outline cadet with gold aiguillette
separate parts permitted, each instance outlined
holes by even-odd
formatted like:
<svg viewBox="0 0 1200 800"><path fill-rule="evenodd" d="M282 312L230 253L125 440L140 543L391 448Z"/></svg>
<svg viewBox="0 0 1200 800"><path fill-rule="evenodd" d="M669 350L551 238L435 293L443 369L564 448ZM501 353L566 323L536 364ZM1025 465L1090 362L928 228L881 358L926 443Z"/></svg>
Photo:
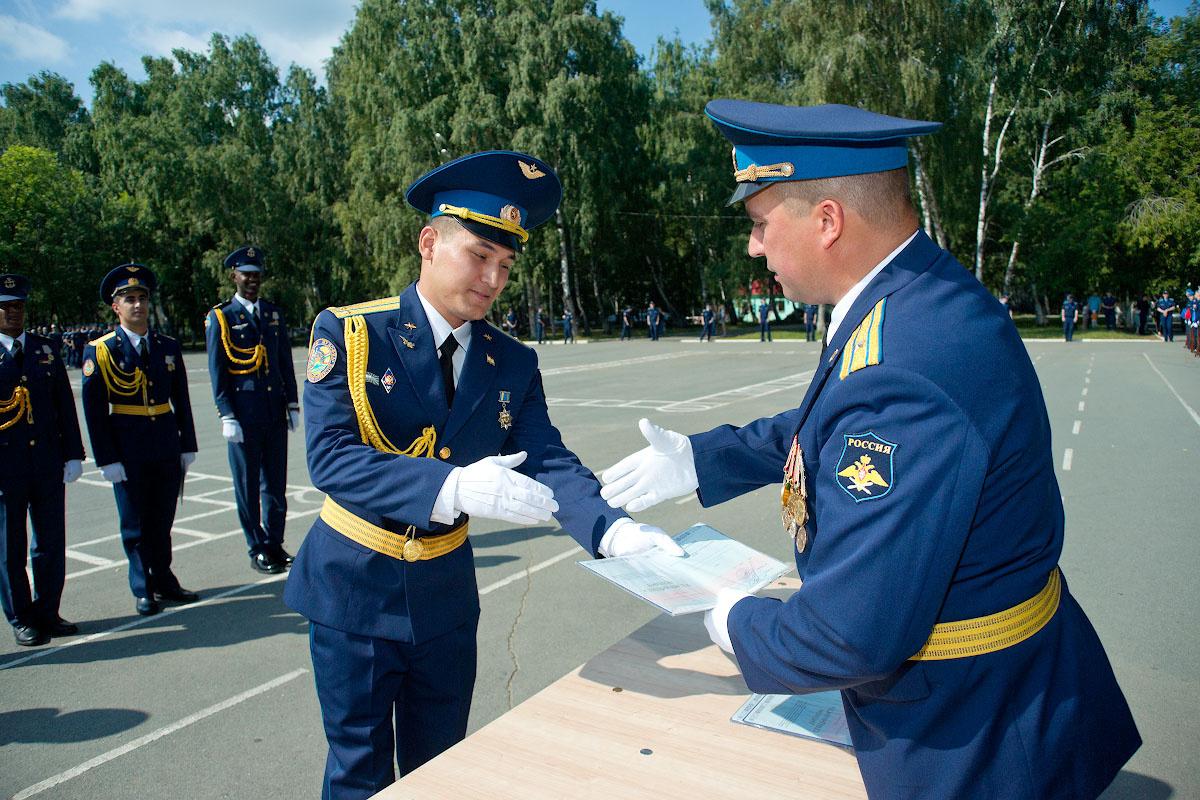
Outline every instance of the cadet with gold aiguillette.
<svg viewBox="0 0 1200 800"><path fill-rule="evenodd" d="M420 278L400 295L323 311L314 324L304 395L308 463L313 486L328 495L324 507L299 550L284 592L284 602L310 620L310 641L317 691L329 746L323 791L326 798L367 798L394 781L393 758L404 775L464 737L475 678L479 600L467 517L531 524L555 518L589 554L631 555L657 547L682 556L682 550L661 530L635 523L603 502L598 482L565 445L549 418L536 353L483 320L504 287L529 231L553 216L562 195L558 178L547 164L520 152L494 151L464 156L429 173L410 186L405 199L430 219L419 235Z"/></svg>
<svg viewBox="0 0 1200 800"><path fill-rule="evenodd" d="M1097 798L1140 744L1140 737L1097 634L1070 592L1059 568L1065 517L1052 459L1050 426L1037 375L1006 309L963 267L922 232L910 199L906 137L935 132L940 124L890 117L847 106L790 107L719 99L706 112L733 145L736 193L752 223L748 254L764 258L789 300L833 305L826 350L799 407L740 427L726 425L688 437L642 422L650 445L604 472L606 499L634 510L694 491L705 508L782 481L782 524L793 541L801 588L783 602L724 590L704 621L714 641L734 655L750 690L787 695L839 689L867 793L872 799ZM927 322L930 307L960 322L953 336Z"/></svg>

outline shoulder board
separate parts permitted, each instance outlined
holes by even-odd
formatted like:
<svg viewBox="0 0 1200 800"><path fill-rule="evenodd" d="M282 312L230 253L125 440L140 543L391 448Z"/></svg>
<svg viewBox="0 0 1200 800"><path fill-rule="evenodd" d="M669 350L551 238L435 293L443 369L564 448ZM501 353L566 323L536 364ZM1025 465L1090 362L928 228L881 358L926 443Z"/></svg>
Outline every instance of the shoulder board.
<svg viewBox="0 0 1200 800"><path fill-rule="evenodd" d="M219 310L223 308L227 303L228 302L220 302L212 306L212 310Z"/></svg>
<svg viewBox="0 0 1200 800"><path fill-rule="evenodd" d="M88 342L89 345L95 346L114 338L116 334L115 330L110 332L94 340Z"/></svg>
<svg viewBox="0 0 1200 800"><path fill-rule="evenodd" d="M336 318L341 319L354 315L361 315L373 313L398 310L400 302L399 295L387 298L379 299L341 307L332 307L328 309Z"/></svg>
<svg viewBox="0 0 1200 800"><path fill-rule="evenodd" d="M847 341L841 360L839 380L844 379L851 373L869 366L876 365L883 361L882 329L886 296L877 303Z"/></svg>
<svg viewBox="0 0 1200 800"><path fill-rule="evenodd" d="M151 334L154 341L159 342L164 342L177 343L177 340L171 336L154 330Z"/></svg>

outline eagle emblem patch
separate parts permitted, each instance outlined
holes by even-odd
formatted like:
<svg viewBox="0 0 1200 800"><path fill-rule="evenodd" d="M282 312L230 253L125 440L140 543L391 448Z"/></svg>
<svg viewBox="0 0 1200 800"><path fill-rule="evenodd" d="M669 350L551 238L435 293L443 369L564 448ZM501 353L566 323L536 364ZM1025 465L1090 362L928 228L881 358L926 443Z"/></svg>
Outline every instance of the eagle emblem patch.
<svg viewBox="0 0 1200 800"><path fill-rule="evenodd" d="M324 337L314 341L311 348L307 368L307 376L310 383L318 383L329 374L337 360L337 352L333 343Z"/></svg>
<svg viewBox="0 0 1200 800"><path fill-rule="evenodd" d="M893 458L898 445L882 439L872 432L860 434L845 434L843 452L835 468L837 484L857 503L868 500L880 499L890 493L894 481Z"/></svg>

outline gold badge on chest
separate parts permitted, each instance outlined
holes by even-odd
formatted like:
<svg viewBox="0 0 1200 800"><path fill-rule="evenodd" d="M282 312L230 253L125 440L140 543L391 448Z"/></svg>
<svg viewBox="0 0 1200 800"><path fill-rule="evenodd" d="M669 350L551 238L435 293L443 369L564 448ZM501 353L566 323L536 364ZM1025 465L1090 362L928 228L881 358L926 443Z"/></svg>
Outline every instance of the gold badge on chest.
<svg viewBox="0 0 1200 800"><path fill-rule="evenodd" d="M784 478L781 496L782 520L785 530L794 541L797 551L803 553L807 544L807 502L806 479L802 450L798 447L798 433L792 443L784 469Z"/></svg>
<svg viewBox="0 0 1200 800"><path fill-rule="evenodd" d="M507 430L511 429L513 418L511 414L508 410L507 405L511 400L511 395L509 391L499 391L499 401L501 405L501 410L499 416L499 423L503 430Z"/></svg>

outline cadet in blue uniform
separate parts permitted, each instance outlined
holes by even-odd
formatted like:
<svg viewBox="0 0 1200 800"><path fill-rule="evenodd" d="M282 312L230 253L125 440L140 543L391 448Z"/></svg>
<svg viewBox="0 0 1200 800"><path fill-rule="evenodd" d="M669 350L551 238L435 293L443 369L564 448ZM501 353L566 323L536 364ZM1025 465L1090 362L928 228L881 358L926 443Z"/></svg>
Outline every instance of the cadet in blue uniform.
<svg viewBox="0 0 1200 800"><path fill-rule="evenodd" d="M715 316L711 302L706 304L702 314L702 329L699 340L704 342L706 335L710 343L714 330L714 320Z"/></svg>
<svg viewBox="0 0 1200 800"><path fill-rule="evenodd" d="M621 339L622 341L627 339L632 340L632 329L634 322L632 309L628 304L622 314L621 320L622 324Z"/></svg>
<svg viewBox="0 0 1200 800"><path fill-rule="evenodd" d="M734 655L751 691L790 694L839 689L868 795L872 798L1097 798L1141 742L1097 635L1058 570L1065 518L1051 450L1051 431L1037 376L1015 327L987 289L921 231L909 195L906 137L935 131L939 124L893 118L846 106L789 107L725 100L709 103L707 113L735 146L737 192L752 223L749 254L765 257L788 297L833 304L827 351L799 407L739 428L727 425L689 437L641 423L650 446L606 470L604 496L633 510L696 490L705 508L780 481L784 528L793 538L801 588L784 602L726 590L704 620L714 641ZM959 322L954 338L926 322L930 307Z"/></svg>
<svg viewBox="0 0 1200 800"><path fill-rule="evenodd" d="M1116 310L1117 300L1108 290L1105 295L1102 301L1101 306L1105 319L1106 330L1114 330L1116 321Z"/></svg>
<svg viewBox="0 0 1200 800"><path fill-rule="evenodd" d="M199 597L182 587L171 569L171 529L186 470L195 458L197 445L181 348L176 340L148 328L149 296L157 283L152 271L141 265L127 264L110 271L101 283L101 295L121 321L117 329L87 344L83 369L82 401L94 458L104 479L112 482L120 520L121 538L129 563L129 582L138 614L156 615L163 599L189 604Z"/></svg>
<svg viewBox="0 0 1200 800"><path fill-rule="evenodd" d="M629 555L656 547L683 554L661 530L637 524L603 502L595 478L566 447L549 419L536 354L490 326L483 318L505 285L528 231L554 214L562 194L551 167L525 154L495 151L462 157L435 170L408 187L406 200L431 218L419 235L420 279L398 296L323 311L315 321L304 394L308 462L313 485L329 497L298 552L284 594L286 604L309 619L314 674L329 748L322 796L340 798L368 797L394 781L393 757L404 775L464 737L475 675L479 603L471 544L467 538L468 515L524 524L547 520L552 514L589 554Z"/></svg>
<svg viewBox="0 0 1200 800"><path fill-rule="evenodd" d="M506 316L506 322L508 330L508 334L514 338L518 338L517 323L517 318L514 311L511 307Z"/></svg>
<svg viewBox="0 0 1200 800"><path fill-rule="evenodd" d="M760 341L772 341L770 321L770 307L768 303L764 301L758 306L758 316L760 324Z"/></svg>
<svg viewBox="0 0 1200 800"><path fill-rule="evenodd" d="M20 275L0 274L0 496L0 524L3 528L3 548L0 552L0 604L14 632L16 644L27 647L45 644L51 636L75 635L79 628L58 615L65 577L65 484L75 481L82 473L83 447L72 393L62 353L47 339L25 330L26 303L30 287L28 279ZM27 561L32 561L33 585L32 594L26 570ZM33 537L28 537L27 518L32 519Z"/></svg>
<svg viewBox="0 0 1200 800"><path fill-rule="evenodd" d="M810 304L805 306L804 310L806 331L806 341L816 341L815 337L815 333L817 325L817 317L819 310L819 306Z"/></svg>
<svg viewBox="0 0 1200 800"><path fill-rule="evenodd" d="M1187 305L1188 309L1187 334L1187 348L1195 354L1200 352L1200 293L1189 289L1187 291L1188 300Z"/></svg>
<svg viewBox="0 0 1200 800"><path fill-rule="evenodd" d="M214 307L205 320L209 373L233 477L238 516L247 542L251 568L262 573L281 573L293 560L283 547L286 513L287 432L298 428L299 408L289 331L281 308L259 297L264 275L262 250L246 246L230 254L224 261L236 290L232 300Z"/></svg>
<svg viewBox="0 0 1200 800"><path fill-rule="evenodd" d="M1163 290L1162 297L1157 302L1156 306L1160 316L1160 322L1161 334L1164 342L1173 342L1173 315L1176 309L1175 301L1169 295L1169 291Z"/></svg>
<svg viewBox="0 0 1200 800"><path fill-rule="evenodd" d="M654 301L650 301L647 313L647 321L649 332L649 338L654 341L657 341L659 337L659 321L662 313L657 308Z"/></svg>
<svg viewBox="0 0 1200 800"><path fill-rule="evenodd" d="M1067 294L1066 298L1062 306L1060 315L1063 327L1065 341L1069 342L1072 341L1074 328L1079 316L1078 305L1074 298L1073 294Z"/></svg>
<svg viewBox="0 0 1200 800"><path fill-rule="evenodd" d="M573 333L573 313L569 310L564 313L563 318L564 344L568 342L574 343L575 339Z"/></svg>

